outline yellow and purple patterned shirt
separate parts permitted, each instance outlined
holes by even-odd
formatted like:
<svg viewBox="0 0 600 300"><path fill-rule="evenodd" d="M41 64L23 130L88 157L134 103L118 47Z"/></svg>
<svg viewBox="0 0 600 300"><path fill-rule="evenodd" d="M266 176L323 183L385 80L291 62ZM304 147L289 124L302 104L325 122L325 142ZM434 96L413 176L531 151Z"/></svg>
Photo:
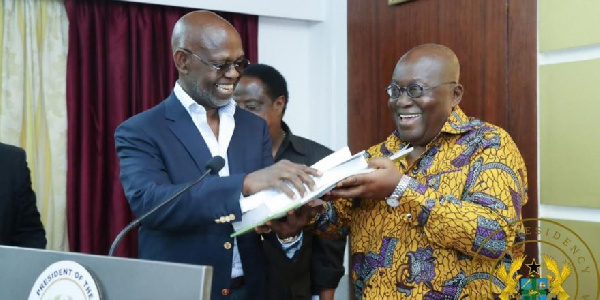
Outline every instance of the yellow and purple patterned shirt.
<svg viewBox="0 0 600 300"><path fill-rule="evenodd" d="M333 202L314 224L318 233L327 236L334 237L349 233L351 238L351 275L356 299L461 299L466 296L470 299L490 299L505 287L494 275L498 261L510 262L512 257L522 254L524 237L521 222L521 208L527 201L526 167L519 151L510 136L501 128L466 116L457 106L444 125L439 136L430 143L421 157L410 167L405 159L396 161L396 166L405 174L411 177L410 182L400 199L397 207L390 207L384 199L341 199ZM395 132L382 143L367 149L370 157L388 156L406 145Z"/></svg>

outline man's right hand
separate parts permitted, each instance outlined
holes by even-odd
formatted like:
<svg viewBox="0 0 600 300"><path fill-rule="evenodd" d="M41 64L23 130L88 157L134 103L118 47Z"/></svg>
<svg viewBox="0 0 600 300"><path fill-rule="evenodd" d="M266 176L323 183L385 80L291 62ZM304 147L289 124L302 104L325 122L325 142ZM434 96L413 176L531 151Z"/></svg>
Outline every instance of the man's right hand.
<svg viewBox="0 0 600 300"><path fill-rule="evenodd" d="M298 164L286 160L282 160L269 167L253 172L247 175L244 180L242 193L245 196L251 195L263 190L271 188L278 188L291 198L295 198L295 194L291 188L285 182L291 183L301 196L305 195L308 191L305 186L306 185L310 190L314 190L315 184L311 176L321 177L321 172L317 170L304 165Z"/></svg>
<svg viewBox="0 0 600 300"><path fill-rule="evenodd" d="M261 229L269 228L269 232L274 231L280 239L282 239L298 235L300 231L310 223L316 215L324 212L323 201L319 199L314 199L293 211L289 211L284 221L280 221L283 219L275 219L267 222Z"/></svg>

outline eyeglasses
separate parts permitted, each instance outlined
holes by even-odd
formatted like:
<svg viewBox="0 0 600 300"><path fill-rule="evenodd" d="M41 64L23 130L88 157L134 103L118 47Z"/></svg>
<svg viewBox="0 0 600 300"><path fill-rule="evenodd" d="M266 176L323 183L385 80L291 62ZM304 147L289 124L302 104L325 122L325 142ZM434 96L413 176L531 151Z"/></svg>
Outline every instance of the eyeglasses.
<svg viewBox="0 0 600 300"><path fill-rule="evenodd" d="M249 60L245 58L238 61L233 62L229 62L214 64L203 59L194 53L190 50L185 48L180 48L178 49L191 55L204 64L211 67L218 72L225 72L229 70L233 67L238 73L242 73L249 64Z"/></svg>
<svg viewBox="0 0 600 300"><path fill-rule="evenodd" d="M440 86L448 84L457 84L453 81L451 82L445 82L433 87L427 87L416 83L412 83L406 86L400 86L395 83L391 83L385 90L392 100L396 100L401 97L402 93L406 92L409 97L414 99L415 98L419 98L423 95L425 91L432 90Z"/></svg>

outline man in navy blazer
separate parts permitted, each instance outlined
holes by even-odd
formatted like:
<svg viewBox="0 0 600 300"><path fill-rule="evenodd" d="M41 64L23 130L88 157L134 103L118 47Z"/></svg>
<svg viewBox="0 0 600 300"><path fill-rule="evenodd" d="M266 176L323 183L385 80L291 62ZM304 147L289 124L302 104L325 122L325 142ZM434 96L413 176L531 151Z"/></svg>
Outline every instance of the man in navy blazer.
<svg viewBox="0 0 600 300"><path fill-rule="evenodd" d="M293 184L300 192L305 190L304 185L315 186L310 176L318 176L316 170L286 161L273 165L269 132L265 122L259 117L242 109L237 109L231 95L248 61L245 59L240 36L232 25L215 14L205 11L196 11L183 16L175 25L172 38L173 57L179 77L171 95L158 105L127 120L118 127L115 133L115 141L121 169L121 180L132 211L138 217L149 211L196 179L204 172L208 160L214 156L222 156L227 161L218 176L209 176L143 222L139 230L139 257L146 259L214 266L211 299L265 299L265 260L259 235L253 232L234 239L229 237L233 230L230 222L241 219L244 203L240 198L268 188L280 188L289 195L294 195L285 182Z"/></svg>

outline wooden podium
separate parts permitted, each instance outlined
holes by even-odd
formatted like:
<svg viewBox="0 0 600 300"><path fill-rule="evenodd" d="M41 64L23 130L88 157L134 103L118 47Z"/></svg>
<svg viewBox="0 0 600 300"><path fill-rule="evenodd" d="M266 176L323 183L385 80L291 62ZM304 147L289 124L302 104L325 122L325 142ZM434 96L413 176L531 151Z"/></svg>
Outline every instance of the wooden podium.
<svg viewBox="0 0 600 300"><path fill-rule="evenodd" d="M135 259L131 259L66 252L0 246L0 299L27 299L37 279L49 265L58 261L73 261L83 266L94 278L103 300L122 299L210 299L212 279L212 267L161 262Z"/></svg>

